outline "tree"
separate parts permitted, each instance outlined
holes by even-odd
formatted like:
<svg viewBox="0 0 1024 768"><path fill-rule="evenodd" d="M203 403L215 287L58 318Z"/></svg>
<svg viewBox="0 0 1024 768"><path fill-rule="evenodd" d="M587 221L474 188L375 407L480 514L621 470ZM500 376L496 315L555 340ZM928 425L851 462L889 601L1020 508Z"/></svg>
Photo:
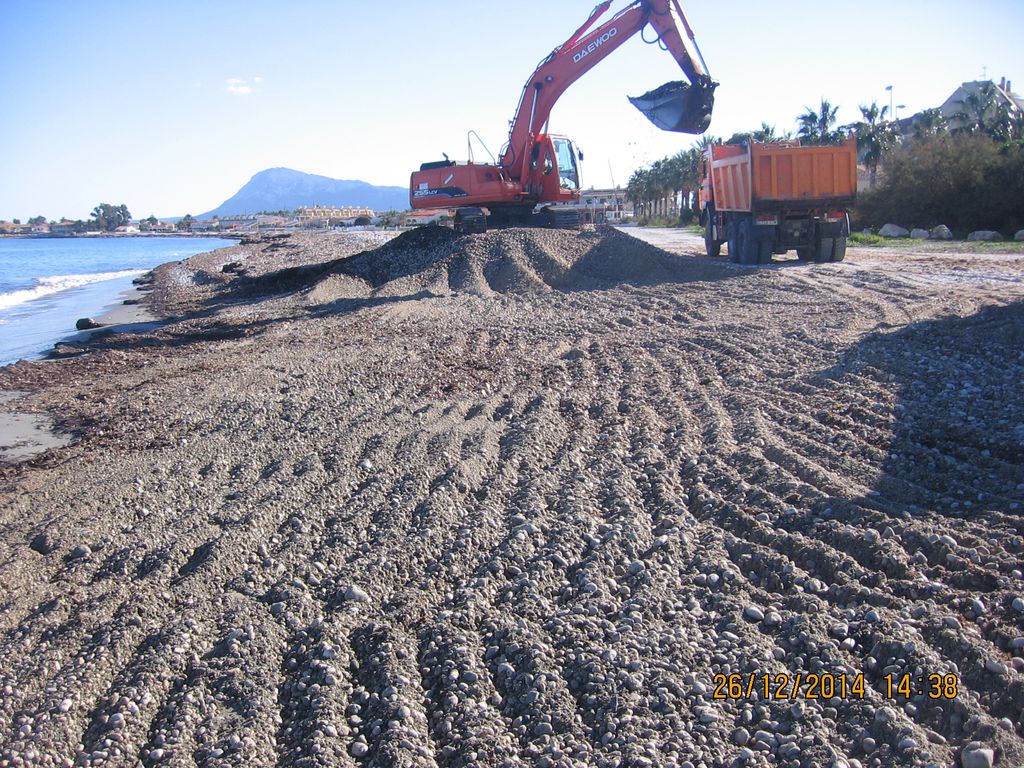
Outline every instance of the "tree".
<svg viewBox="0 0 1024 768"><path fill-rule="evenodd" d="M889 107L879 107L876 101L869 106L859 105L863 120L847 126L856 131L858 151L869 171L869 187L874 188L876 184L878 167L882 160L897 144L899 135L897 126L891 121L885 119Z"/></svg>
<svg viewBox="0 0 1024 768"><path fill-rule="evenodd" d="M34 226L44 224L46 223L46 218L43 216L37 216L28 220L28 224Z"/></svg>
<svg viewBox="0 0 1024 768"><path fill-rule="evenodd" d="M858 226L868 225L879 226L889 221L899 221L911 226L931 227L943 223L955 231L964 232L980 229L998 230L1008 234L1024 226L1024 210L1019 202L1024 199L1024 146L1001 145L987 135L977 133L948 133L899 145L886 161L887 173L877 188L859 197L857 209Z"/></svg>
<svg viewBox="0 0 1024 768"><path fill-rule="evenodd" d="M841 130L834 130L838 106L833 107L828 100L822 98L819 112L808 107L806 112L797 118L799 126L797 137L809 144L814 145L837 144L842 142L845 138L845 133Z"/></svg>
<svg viewBox="0 0 1024 768"><path fill-rule="evenodd" d="M126 206L122 204L118 206L114 206L106 203L102 203L93 209L92 214L92 221L97 229L104 231L113 231L118 227L128 224L131 220L131 215Z"/></svg>
<svg viewBox="0 0 1024 768"><path fill-rule="evenodd" d="M764 143L774 143L788 141L792 140L792 132L776 133L775 125L770 125L763 121L761 127L752 132L752 138L757 141Z"/></svg>
<svg viewBox="0 0 1024 768"><path fill-rule="evenodd" d="M153 226L159 223L158 219L152 213L145 221L148 225Z"/></svg>
<svg viewBox="0 0 1024 768"><path fill-rule="evenodd" d="M13 224L20 225L21 223L20 219L19 218L15 218L11 220Z"/></svg>
<svg viewBox="0 0 1024 768"><path fill-rule="evenodd" d="M187 214L179 220L175 225L177 230L182 231L191 231L191 228L195 220L190 214Z"/></svg>
<svg viewBox="0 0 1024 768"><path fill-rule="evenodd" d="M945 133L948 129L948 124L940 109L936 108L921 111L914 119L912 125L912 134L915 140L920 140Z"/></svg>

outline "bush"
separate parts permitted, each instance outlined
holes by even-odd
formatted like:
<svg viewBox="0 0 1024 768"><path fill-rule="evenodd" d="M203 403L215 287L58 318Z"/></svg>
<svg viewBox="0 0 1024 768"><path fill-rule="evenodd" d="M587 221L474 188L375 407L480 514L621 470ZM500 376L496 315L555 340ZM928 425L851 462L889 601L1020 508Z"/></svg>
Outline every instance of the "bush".
<svg viewBox="0 0 1024 768"><path fill-rule="evenodd" d="M880 226L888 222L897 222L904 226L933 227L942 223L961 233L979 229L992 229L1010 235L1024 224L1024 149L1017 146L1001 146L986 135L945 135L907 142L894 151L886 164L884 181L877 189L862 194L854 212L854 227Z"/></svg>

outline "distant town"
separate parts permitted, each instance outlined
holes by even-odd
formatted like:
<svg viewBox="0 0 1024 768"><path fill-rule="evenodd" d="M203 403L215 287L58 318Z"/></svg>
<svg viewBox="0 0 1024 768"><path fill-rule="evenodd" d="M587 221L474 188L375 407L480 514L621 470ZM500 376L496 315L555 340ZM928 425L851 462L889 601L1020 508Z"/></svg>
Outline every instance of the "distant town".
<svg viewBox="0 0 1024 768"><path fill-rule="evenodd" d="M47 221L42 215L25 221L0 221L0 235L28 237L122 236L158 235L167 236L239 236L249 234L297 231L301 230L386 229L408 228L432 224L444 224L451 220L455 210L435 209L412 211L375 211L366 207L330 207L316 205L298 208L294 210L230 215L199 219L189 215L161 220L153 216L143 219L132 218L126 207L101 204L95 208L91 219ZM580 201L572 206L581 210L584 220L620 223L632 218L634 210L623 189L590 189L582 192Z"/></svg>

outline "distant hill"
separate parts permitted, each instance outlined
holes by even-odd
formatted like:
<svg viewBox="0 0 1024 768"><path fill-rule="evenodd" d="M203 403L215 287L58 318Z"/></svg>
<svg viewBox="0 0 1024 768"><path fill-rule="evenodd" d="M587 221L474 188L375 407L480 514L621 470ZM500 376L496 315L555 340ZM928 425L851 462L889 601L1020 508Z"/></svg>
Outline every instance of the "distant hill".
<svg viewBox="0 0 1024 768"><path fill-rule="evenodd" d="M286 168L272 168L257 173L233 196L214 209L196 217L200 219L265 211L293 210L299 207L317 205L328 207L367 207L377 211L409 209L409 194L407 188L391 186L376 186L358 180L341 180L301 172Z"/></svg>

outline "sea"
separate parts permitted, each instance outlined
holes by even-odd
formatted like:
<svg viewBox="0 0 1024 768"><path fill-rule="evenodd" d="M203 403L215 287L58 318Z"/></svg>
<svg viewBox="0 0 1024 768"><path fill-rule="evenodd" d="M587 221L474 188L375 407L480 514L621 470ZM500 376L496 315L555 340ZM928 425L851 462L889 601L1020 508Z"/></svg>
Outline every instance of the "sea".
<svg viewBox="0 0 1024 768"><path fill-rule="evenodd" d="M76 335L75 323L79 318L99 316L106 309L121 303L121 294L130 289L134 278L163 263L184 259L195 254L233 245L234 241L216 238L113 237L75 237L71 238L0 238L0 366L24 359L39 359L56 343Z"/></svg>

